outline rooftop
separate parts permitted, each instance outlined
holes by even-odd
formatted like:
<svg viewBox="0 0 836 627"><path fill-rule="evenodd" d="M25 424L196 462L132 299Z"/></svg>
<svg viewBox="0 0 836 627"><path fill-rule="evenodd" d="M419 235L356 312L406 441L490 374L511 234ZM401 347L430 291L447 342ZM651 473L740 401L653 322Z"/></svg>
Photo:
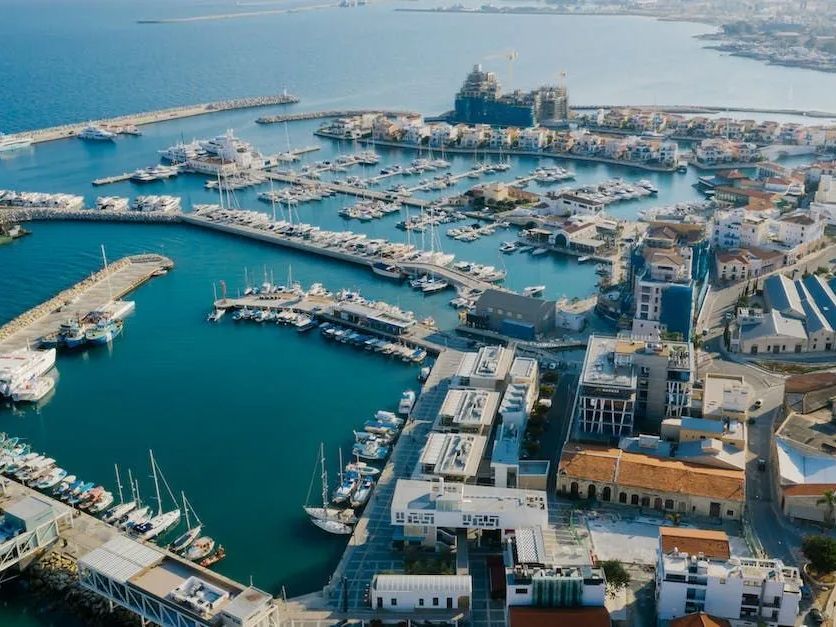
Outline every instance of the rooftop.
<svg viewBox="0 0 836 627"><path fill-rule="evenodd" d="M512 363L510 371L512 380L517 379L532 380L537 370L537 360L532 358L524 357L515 357Z"/></svg>
<svg viewBox="0 0 836 627"><path fill-rule="evenodd" d="M660 548L665 554L676 550L693 555L702 554L709 558L728 560L731 555L728 535L723 531L694 529L679 527L659 527Z"/></svg>
<svg viewBox="0 0 836 627"><path fill-rule="evenodd" d="M432 474L464 479L475 477L488 439L484 436L460 433L444 433L430 432L420 458L420 465Z"/></svg>
<svg viewBox="0 0 836 627"><path fill-rule="evenodd" d="M619 484L620 486L654 490L661 492L720 498L729 501L742 501L744 496L744 473L740 470L716 468L673 459L667 459L600 446L569 443L565 449L560 461L560 472L568 477Z"/></svg>
<svg viewBox="0 0 836 627"><path fill-rule="evenodd" d="M807 335L803 323L799 320L787 317L774 309L764 314L762 318L751 324L742 324L740 328L740 339L746 341L754 341L763 338L779 337L794 340L807 341Z"/></svg>
<svg viewBox="0 0 836 627"><path fill-rule="evenodd" d="M504 380L508 373L513 357L513 351L500 346L484 346L476 353L466 353L463 358L456 373L457 377L492 379L497 381ZM487 290L480 298L480 302L491 290Z"/></svg>
<svg viewBox="0 0 836 627"><path fill-rule="evenodd" d="M589 339L581 379L584 384L632 389L636 387L636 375L631 364L627 363L622 364L615 361L614 355L620 343L616 338L592 335Z"/></svg>
<svg viewBox="0 0 836 627"><path fill-rule="evenodd" d="M453 388L448 391L443 402L435 426L448 426L460 428L487 427L491 425L496 414L500 398L500 393L492 390L470 388Z"/></svg>
<svg viewBox="0 0 836 627"><path fill-rule="evenodd" d="M470 575L417 575L395 574L376 574L371 587L378 592L395 592L406 591L436 593L448 593L452 595L471 595L472 581Z"/></svg>
<svg viewBox="0 0 836 627"><path fill-rule="evenodd" d="M702 411L704 415L720 414L726 412L744 412L748 410L751 389L742 376L713 373L706 373L703 379L702 398Z"/></svg>
<svg viewBox="0 0 836 627"><path fill-rule="evenodd" d="M398 479L395 488L391 506L392 510L423 510L456 511L467 513L497 513L522 511L529 511L538 515L535 521L539 524L540 516L546 509L546 493L541 491L474 485L450 482Z"/></svg>
<svg viewBox="0 0 836 627"><path fill-rule="evenodd" d="M610 627L611 623L609 612L603 607L544 608L521 606L513 606L508 609L509 619L509 627L575 627L579 625L586 627Z"/></svg>

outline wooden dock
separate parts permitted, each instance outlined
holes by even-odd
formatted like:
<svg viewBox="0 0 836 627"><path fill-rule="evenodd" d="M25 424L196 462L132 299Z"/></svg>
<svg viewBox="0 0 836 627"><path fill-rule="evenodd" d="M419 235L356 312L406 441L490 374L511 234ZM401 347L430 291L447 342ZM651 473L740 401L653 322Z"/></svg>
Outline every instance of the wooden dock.
<svg viewBox="0 0 836 627"><path fill-rule="evenodd" d="M85 315L91 311L125 295L134 290L154 276L163 273L174 266L173 262L166 257L154 254L125 257L109 265L107 272L103 269L43 303L24 313L0 327L0 353L4 353L36 344L38 338L57 331L62 323L69 318Z"/></svg>

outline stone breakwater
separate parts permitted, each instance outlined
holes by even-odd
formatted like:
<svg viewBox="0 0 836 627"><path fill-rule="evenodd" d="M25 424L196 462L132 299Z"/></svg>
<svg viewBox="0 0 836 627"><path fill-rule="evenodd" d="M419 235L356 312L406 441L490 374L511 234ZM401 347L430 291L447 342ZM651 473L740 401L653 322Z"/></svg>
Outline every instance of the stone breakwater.
<svg viewBox="0 0 836 627"><path fill-rule="evenodd" d="M108 602L98 595L82 587L79 582L77 562L74 558L54 551L46 554L23 572L23 585L27 588L26 593L31 597L41 602L36 605L46 610L69 610L80 617L86 624L131 627L142 624L137 616L115 605L112 613Z"/></svg>
<svg viewBox="0 0 836 627"><path fill-rule="evenodd" d="M154 111L129 114L95 121L93 124L108 127L116 127L139 126L162 121L178 119L216 112L232 110L298 103L300 98L284 92L280 94L227 100L162 109ZM22 132L8 135L11 138L29 138L35 143L51 141L76 135L90 123L86 122L56 126L48 128Z"/></svg>
<svg viewBox="0 0 836 627"><path fill-rule="evenodd" d="M63 209L47 207L16 207L0 206L0 224L5 224L28 221L49 220L67 220L90 221L154 223L175 223L180 222L181 212L151 212L129 211L103 211L91 209Z"/></svg>
<svg viewBox="0 0 836 627"><path fill-rule="evenodd" d="M29 310L0 327L0 342L4 341L19 331L23 330L39 320L53 313L82 296L88 290L103 281L108 275L112 275L135 263L153 263L166 267L172 267L174 263L159 255L139 255L123 258L108 265L107 270L101 269L70 288L64 290L52 298Z"/></svg>

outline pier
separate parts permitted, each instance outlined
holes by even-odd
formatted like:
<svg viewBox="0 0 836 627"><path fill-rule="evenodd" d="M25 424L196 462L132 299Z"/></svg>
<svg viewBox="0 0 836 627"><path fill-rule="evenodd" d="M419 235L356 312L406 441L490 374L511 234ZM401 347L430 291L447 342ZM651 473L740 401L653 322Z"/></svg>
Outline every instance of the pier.
<svg viewBox="0 0 836 627"><path fill-rule="evenodd" d="M284 92L280 94L267 96L244 98L169 108L154 111L131 114L98 120L91 123L102 126L137 126L225 111L279 105L298 103L300 98ZM90 123L85 122L27 131L7 135L8 138L16 139L29 138L34 143L41 143L75 136Z"/></svg>
<svg viewBox="0 0 836 627"><path fill-rule="evenodd" d="M320 181L300 175L275 172L268 172L267 177L278 182L307 186L318 186L329 189L334 192L366 199L386 201L390 202L396 200L402 204L418 208L426 208L432 205L432 201L416 198L398 196L394 193L371 190L350 185Z"/></svg>
<svg viewBox="0 0 836 627"><path fill-rule="evenodd" d="M128 172L117 175L99 178L93 180L92 183L93 186L99 186L117 183L126 181L130 179L133 173L126 173Z"/></svg>
<svg viewBox="0 0 836 627"><path fill-rule="evenodd" d="M57 331L66 319L84 315L131 292L154 276L164 273L174 265L170 259L156 254L149 254L125 257L109 265L107 270L103 269L52 298L15 318L0 328L0 354L35 344L38 338Z"/></svg>
<svg viewBox="0 0 836 627"><path fill-rule="evenodd" d="M416 112L406 111L397 111L377 109L352 109L348 110L330 110L306 112L269 116L263 116L256 119L257 124L271 124L287 122L329 118L334 117L350 117L371 114L381 114L403 116L412 116L421 115ZM342 138L349 140L352 138Z"/></svg>

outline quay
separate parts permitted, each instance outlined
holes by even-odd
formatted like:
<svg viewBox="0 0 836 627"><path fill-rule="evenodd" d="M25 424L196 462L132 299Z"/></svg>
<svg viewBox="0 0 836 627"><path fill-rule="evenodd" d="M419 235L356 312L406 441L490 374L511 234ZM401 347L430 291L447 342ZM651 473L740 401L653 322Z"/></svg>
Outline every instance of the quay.
<svg viewBox="0 0 836 627"><path fill-rule="evenodd" d="M60 576L62 581L59 585L63 591L76 580L81 589L105 600L110 610L119 605L136 614L144 624L175 625L186 627L200 627L212 625L240 625L244 627L275 627L279 625L278 608L271 595L251 586L246 586L150 543L134 540L96 517L71 508L56 500L10 479L3 479L0 488L0 508L4 511L17 508L28 515L23 532L0 545L0 573L15 567L24 569L33 560L48 552L52 561L71 565ZM201 588L211 593L208 598L200 594ZM218 595L214 602L206 603L205 599Z"/></svg>
<svg viewBox="0 0 836 627"><path fill-rule="evenodd" d="M298 103L299 98L286 92L274 95L236 99L169 108L154 111L131 114L94 121L93 124L104 126L137 126L224 111ZM16 133L6 135L11 139L31 139L32 143L41 143L75 136L90 123L85 122Z"/></svg>
<svg viewBox="0 0 836 627"><path fill-rule="evenodd" d="M58 331L61 324L71 317L82 316L129 293L153 277L164 273L174 265L170 259L156 254L148 254L124 257L53 297L0 327L0 354L33 345L38 338Z"/></svg>
<svg viewBox="0 0 836 627"><path fill-rule="evenodd" d="M130 179L133 174L126 172L118 175L99 178L93 180L92 183L93 186L99 186L123 182Z"/></svg>
<svg viewBox="0 0 836 627"><path fill-rule="evenodd" d="M396 195L391 193L366 189L346 184L337 184L329 182L320 181L300 175L275 172L268 172L267 176L274 181L305 186L318 186L329 189L334 192L366 199L378 200L391 202L396 199ZM397 197L399 203L418 208L426 208L432 205L431 201L419 198L405 197Z"/></svg>
<svg viewBox="0 0 836 627"><path fill-rule="evenodd" d="M505 149L479 146L478 151L472 148L450 147L445 147L442 153L451 154L463 154L473 156L477 154L488 154L502 156L525 156L601 163L658 172L676 172L676 166L670 166L652 165L639 162L580 155L569 153L560 153L541 151ZM427 148L421 145L374 139L366 137L351 140L363 145L388 147L419 152ZM317 136L338 141L346 138L319 129L313 132Z"/></svg>
<svg viewBox="0 0 836 627"><path fill-rule="evenodd" d="M372 257L326 247L297 237L292 238L273 231L258 229L247 225L214 221L204 216L191 214L181 214L180 219L184 223L281 246L305 252L371 268L374 263L384 260L378 257ZM399 265L403 270L417 274L434 274L443 278L458 288L469 290L483 290L496 287L487 282L451 268L429 263L392 261Z"/></svg>
<svg viewBox="0 0 836 627"><path fill-rule="evenodd" d="M271 124L287 122L338 117L351 117L369 114L379 114L405 116L410 116L419 115L418 113L407 111L398 111L375 109L354 109L352 110L332 110L316 111L258 117L255 121L259 124Z"/></svg>

